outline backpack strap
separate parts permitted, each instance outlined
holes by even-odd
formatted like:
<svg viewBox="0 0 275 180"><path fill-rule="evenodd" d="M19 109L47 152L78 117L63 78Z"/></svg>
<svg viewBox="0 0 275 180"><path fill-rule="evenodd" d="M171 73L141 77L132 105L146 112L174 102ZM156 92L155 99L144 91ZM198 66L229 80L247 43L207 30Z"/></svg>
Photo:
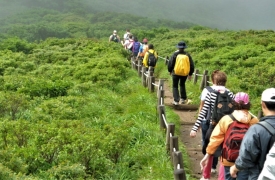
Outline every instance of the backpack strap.
<svg viewBox="0 0 275 180"><path fill-rule="evenodd" d="M207 92L213 92L215 90L209 86L204 87L209 91Z"/></svg>
<svg viewBox="0 0 275 180"><path fill-rule="evenodd" d="M232 115L234 114L229 114L229 117L234 121L236 121L236 118Z"/></svg>
<svg viewBox="0 0 275 180"><path fill-rule="evenodd" d="M267 122L266 121L262 121L257 124L261 125L263 127L273 136L275 135L275 128Z"/></svg>

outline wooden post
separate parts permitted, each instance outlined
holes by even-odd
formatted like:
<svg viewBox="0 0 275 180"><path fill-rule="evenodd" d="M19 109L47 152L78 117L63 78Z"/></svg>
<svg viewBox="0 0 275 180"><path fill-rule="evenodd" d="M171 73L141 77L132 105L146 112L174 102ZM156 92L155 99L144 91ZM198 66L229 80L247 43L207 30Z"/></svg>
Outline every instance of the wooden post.
<svg viewBox="0 0 275 180"><path fill-rule="evenodd" d="M177 136L173 136L171 137L170 138L170 155L172 158L171 159L173 163L173 152L175 151L179 151L178 141L178 137Z"/></svg>
<svg viewBox="0 0 275 180"><path fill-rule="evenodd" d="M209 86L209 75L205 75L205 80L204 87Z"/></svg>
<svg viewBox="0 0 275 180"><path fill-rule="evenodd" d="M138 76L141 77L142 73L142 64L141 60L138 60L138 71L137 69L138 73Z"/></svg>
<svg viewBox="0 0 275 180"><path fill-rule="evenodd" d="M186 179L186 174L184 170L183 162L182 153L179 151L175 151L177 152L173 152L174 166L174 176L175 180L186 180L187 178Z"/></svg>
<svg viewBox="0 0 275 180"><path fill-rule="evenodd" d="M157 84L159 84L157 93L157 97L159 97L160 90L163 90L164 88L164 80L163 79L159 79L159 83Z"/></svg>
<svg viewBox="0 0 275 180"><path fill-rule="evenodd" d="M168 123L168 125L166 133L166 147L169 152L170 146L170 133L172 137L173 135L174 137L175 128L175 124L173 123Z"/></svg>
<svg viewBox="0 0 275 180"><path fill-rule="evenodd" d="M155 85L154 86L155 82L155 77L154 76L150 76L149 78L149 82L148 86L149 88L149 92L154 92L154 91L155 87L154 89Z"/></svg>
<svg viewBox="0 0 275 180"><path fill-rule="evenodd" d="M205 75L209 74L208 73L208 70L205 70L203 74L203 77L201 82L200 89L203 90L205 81Z"/></svg>
<svg viewBox="0 0 275 180"><path fill-rule="evenodd" d="M164 120L163 115L166 119L165 106L163 105L159 105L158 108L159 114L160 128L161 130L166 129L165 118Z"/></svg>
<svg viewBox="0 0 275 180"><path fill-rule="evenodd" d="M158 107L160 105L164 105L164 98L165 90L160 90L158 94Z"/></svg>
<svg viewBox="0 0 275 180"><path fill-rule="evenodd" d="M194 73L194 81L193 81L195 85L197 83L199 71L197 68Z"/></svg>
<svg viewBox="0 0 275 180"><path fill-rule="evenodd" d="M145 76L146 71L146 67L142 67L142 83L145 88L146 86L146 74Z"/></svg>

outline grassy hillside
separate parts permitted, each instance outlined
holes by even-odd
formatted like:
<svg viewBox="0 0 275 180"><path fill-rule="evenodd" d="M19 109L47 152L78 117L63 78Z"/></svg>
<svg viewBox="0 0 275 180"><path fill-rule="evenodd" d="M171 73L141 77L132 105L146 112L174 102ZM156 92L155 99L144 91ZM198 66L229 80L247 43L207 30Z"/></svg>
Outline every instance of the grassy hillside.
<svg viewBox="0 0 275 180"><path fill-rule="evenodd" d="M2 85L0 89L0 124L1 149L0 168L0 179L77 179L172 179L172 167L165 151L163 133L159 131L159 127L155 115L155 96L151 95L141 86L140 79L130 68L129 64L125 58L128 54L121 45L107 42L108 37L114 28L121 33L130 26L132 31L139 39L148 38L149 43L153 43L160 56L171 56L176 49L176 44L183 39L189 45L187 50L193 58L196 67L201 73L205 70L211 71L218 69L225 71L228 75L228 87L234 92L243 91L249 93L253 106L252 111L255 115L260 108L260 94L266 88L274 86L275 39L273 30L222 31L198 26L192 26L187 23L177 23L164 20L154 21L144 18L127 14L98 12L94 13L87 13L88 6L83 9L71 7L79 2L72 0L65 3L61 1L38 1L32 5L32 10L21 8L19 14L12 16L8 13L1 19L0 56L0 81ZM188 98L192 99L194 104L199 104L199 96L201 92L198 85L187 82ZM171 82L164 62L161 58L157 65L155 73L158 78L167 78ZM177 124L179 119L168 109L167 116ZM47 4L47 8L40 8L41 3ZM34 1L28 0L29 4Z"/></svg>

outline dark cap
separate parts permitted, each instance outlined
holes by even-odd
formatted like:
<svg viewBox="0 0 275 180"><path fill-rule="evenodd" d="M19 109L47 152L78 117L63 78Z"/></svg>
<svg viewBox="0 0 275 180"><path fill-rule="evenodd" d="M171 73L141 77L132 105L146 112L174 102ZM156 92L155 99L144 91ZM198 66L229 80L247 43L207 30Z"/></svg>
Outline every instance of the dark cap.
<svg viewBox="0 0 275 180"><path fill-rule="evenodd" d="M187 46L185 42L183 41L182 41L178 43L176 47L179 48L187 48Z"/></svg>

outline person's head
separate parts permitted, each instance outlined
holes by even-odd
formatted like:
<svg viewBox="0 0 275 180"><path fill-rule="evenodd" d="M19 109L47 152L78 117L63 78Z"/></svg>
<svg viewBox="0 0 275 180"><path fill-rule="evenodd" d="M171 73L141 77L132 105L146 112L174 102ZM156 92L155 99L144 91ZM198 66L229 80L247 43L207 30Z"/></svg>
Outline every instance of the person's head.
<svg viewBox="0 0 275 180"><path fill-rule="evenodd" d="M263 112L265 115L274 114L275 112L275 88L269 88L265 90L264 90L261 97L262 104L262 108Z"/></svg>
<svg viewBox="0 0 275 180"><path fill-rule="evenodd" d="M223 72L219 70L214 70L216 71L213 71L211 75L211 79L213 83L214 84L220 86L226 86L227 79L227 75Z"/></svg>
<svg viewBox="0 0 275 180"><path fill-rule="evenodd" d="M126 32L130 32L130 29L126 29Z"/></svg>
<svg viewBox="0 0 275 180"><path fill-rule="evenodd" d="M176 47L178 48L180 52L183 52L184 50L185 48L186 50L187 46L185 42L184 41L180 41L177 45Z"/></svg>
<svg viewBox="0 0 275 180"><path fill-rule="evenodd" d="M153 44L149 44L148 47L148 49L154 49L154 48Z"/></svg>
<svg viewBox="0 0 275 180"><path fill-rule="evenodd" d="M117 31L115 30L114 29L113 34L117 34Z"/></svg>
<svg viewBox="0 0 275 180"><path fill-rule="evenodd" d="M129 34L129 39L132 39L133 38L132 34Z"/></svg>
<svg viewBox="0 0 275 180"><path fill-rule="evenodd" d="M235 96L233 103L235 110L250 110L251 104L249 99L249 95L246 93L242 92L238 92Z"/></svg>
<svg viewBox="0 0 275 180"><path fill-rule="evenodd" d="M147 44L148 42L148 41L145 37L143 40L143 44Z"/></svg>
<svg viewBox="0 0 275 180"><path fill-rule="evenodd" d="M134 41L137 42L138 42L138 38L136 37L134 37Z"/></svg>

